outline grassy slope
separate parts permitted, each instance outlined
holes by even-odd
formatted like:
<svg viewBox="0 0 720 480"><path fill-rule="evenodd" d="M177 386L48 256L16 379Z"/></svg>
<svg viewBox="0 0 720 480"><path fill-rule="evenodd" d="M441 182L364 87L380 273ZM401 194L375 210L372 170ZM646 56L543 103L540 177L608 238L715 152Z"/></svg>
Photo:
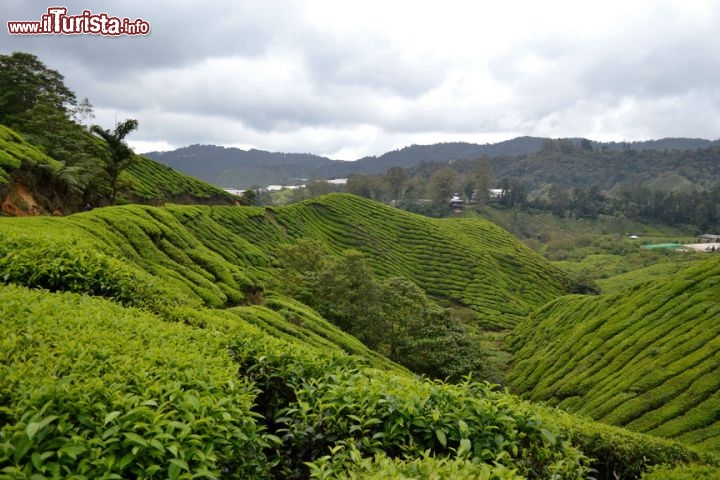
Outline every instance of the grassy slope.
<svg viewBox="0 0 720 480"><path fill-rule="evenodd" d="M720 315L720 258L710 258L669 277L636 285L620 294L591 297L571 296L559 299L543 307L518 326L511 344L516 350L515 365L508 380L513 389L534 400L550 402L610 424L625 426L633 430L676 439L714 451L720 451L720 377L717 372L720 367L720 327L717 320Z"/></svg>
<svg viewBox="0 0 720 480"><path fill-rule="evenodd" d="M101 278L100 283L118 285L118 288L104 290L110 296L132 305L142 306L182 320L202 322L202 314L196 311L219 308L288 338L299 337L308 343L374 358L380 365L392 366L387 360L373 353L352 337L345 335L311 310L288 299L267 298L260 301L263 305L248 305L252 301L246 297L262 289L262 279L267 276L268 257L257 248L240 238L229 239L218 236L204 244L194 236L167 210L146 206L128 206L99 209L67 217L4 218L0 230L0 259L6 254L5 261L0 261L0 269L24 271L24 277L50 278L74 275L81 278L93 278L106 266L116 274ZM83 292L84 283L77 289L68 288L66 282L58 288ZM299 328L290 321L300 317L304 328ZM194 207L175 207L175 213ZM224 257L215 252L213 248L222 250ZM287 319L275 311L283 311ZM227 246L219 248L224 240Z"/></svg>
<svg viewBox="0 0 720 480"><path fill-rule="evenodd" d="M24 141L21 135L10 129L0 124L0 185L8 184L10 181L10 175L14 170L33 167L37 165L43 165L55 172L59 170L62 164L52 159L30 144Z"/></svg>
<svg viewBox="0 0 720 480"><path fill-rule="evenodd" d="M176 171L145 157L137 156L135 164L122 174L121 178L128 186L125 195L131 200L143 203L158 204L166 202L185 203L209 203L231 205L238 199L219 188ZM13 174L19 171L31 172L38 167L43 171L48 171L54 176L62 169L63 164L47 156L39 149L24 140L20 134L0 124L0 185L11 184Z"/></svg>
<svg viewBox="0 0 720 480"><path fill-rule="evenodd" d="M236 202L237 198L221 189L172 169L146 157L137 156L137 161L123 174L130 186L131 197L152 204L168 202L181 203L208 203L229 205Z"/></svg>
<svg viewBox="0 0 720 480"><path fill-rule="evenodd" d="M55 238L69 242L78 237L107 254L129 260L139 269L158 278L175 277L173 288L208 307L231 306L243 301L248 288L259 285L268 276L276 247L301 237L317 238L335 252L354 247L368 254L375 269L380 275L401 275L411 279L431 294L448 297L473 307L489 325L511 326L530 311L562 293L563 275L501 229L487 222L474 219L432 220L349 195L330 195L301 204L274 209L194 206L170 206L166 209L132 206L115 209L100 209L63 219L51 218L5 221L3 230L22 236L28 227L43 229Z"/></svg>
<svg viewBox="0 0 720 480"><path fill-rule="evenodd" d="M170 209L198 238L211 234L218 253L224 254L223 239L238 238L262 250L270 257L277 245L302 237L311 237L320 240L336 252L353 247L368 254L377 273L381 275L402 275L414 281L431 295L447 297L470 306L481 314L488 325L503 327L515 325L528 311L563 293L564 277L560 270L554 268L497 226L477 219L429 219L350 195L331 194L299 204L280 208L252 209L214 208Z"/></svg>

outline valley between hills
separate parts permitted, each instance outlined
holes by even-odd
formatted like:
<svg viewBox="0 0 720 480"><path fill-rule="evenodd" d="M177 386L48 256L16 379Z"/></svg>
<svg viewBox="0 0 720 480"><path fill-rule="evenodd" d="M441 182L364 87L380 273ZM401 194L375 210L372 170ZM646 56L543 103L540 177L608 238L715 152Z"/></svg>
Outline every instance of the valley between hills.
<svg viewBox="0 0 720 480"><path fill-rule="evenodd" d="M492 223L478 218L431 219L354 196L334 194L283 207L185 206L116 206L63 217L0 218L0 253L2 329L2 471L6 478L42 475L122 476L188 478L199 473L216 478L317 478L352 475L367 478L400 478L408 472L441 472L455 478L639 478L651 465L695 463L691 469L702 474L713 471L720 435L714 405L716 398L718 258L708 256L664 278L639 282L622 294L570 295L574 282L566 273ZM467 377L448 383L420 377L360 342L290 295L281 285L281 250L303 239L315 240L330 258L358 250L377 279L405 278L421 289L429 305L439 303L459 310L468 332L507 331L506 348L513 356L504 384L535 404Z"/></svg>

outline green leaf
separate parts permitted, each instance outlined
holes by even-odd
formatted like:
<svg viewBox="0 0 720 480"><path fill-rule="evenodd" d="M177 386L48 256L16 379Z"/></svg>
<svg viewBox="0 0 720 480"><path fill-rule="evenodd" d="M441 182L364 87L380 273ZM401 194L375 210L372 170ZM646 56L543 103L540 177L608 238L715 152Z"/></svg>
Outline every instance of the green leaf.
<svg viewBox="0 0 720 480"><path fill-rule="evenodd" d="M470 454L472 447L471 441L468 439L461 439L457 454L458 457L464 458Z"/></svg>
<svg viewBox="0 0 720 480"><path fill-rule="evenodd" d="M104 421L104 425L106 425L118 417L123 412L118 411L115 411L108 413L105 417Z"/></svg>
<svg viewBox="0 0 720 480"><path fill-rule="evenodd" d="M162 453L164 453L165 449L163 445L160 441L156 439L153 439L149 441L150 446L151 446L158 450Z"/></svg>
<svg viewBox="0 0 720 480"><path fill-rule="evenodd" d="M15 446L15 452L13 457L16 463L20 463L19 462L24 456L30 448L33 442L26 436L22 436L17 442Z"/></svg>
<svg viewBox="0 0 720 480"><path fill-rule="evenodd" d="M131 432L128 432L124 434L126 438L137 445L145 447L149 446L148 445L147 441L141 436L135 433Z"/></svg>
<svg viewBox="0 0 720 480"><path fill-rule="evenodd" d="M447 441L446 436L443 430L439 429L436 429L435 432L437 438L443 447L447 447Z"/></svg>
<svg viewBox="0 0 720 480"><path fill-rule="evenodd" d="M78 456L86 451L87 449L86 447L80 444L73 442L69 442L64 445L58 452L60 454L64 454L68 456L74 460L76 460Z"/></svg>
<svg viewBox="0 0 720 480"><path fill-rule="evenodd" d="M42 458L39 452L34 452L31 457L31 461L36 470L41 470L42 463Z"/></svg>
<svg viewBox="0 0 720 480"><path fill-rule="evenodd" d="M203 468L200 468L202 469L198 469L193 475L192 478L202 478L217 479L217 476L207 469Z"/></svg>
<svg viewBox="0 0 720 480"><path fill-rule="evenodd" d="M121 459L118 463L118 468L121 470L132 463L135 458L134 454L129 453L122 457Z"/></svg>
<svg viewBox="0 0 720 480"><path fill-rule="evenodd" d="M189 467L186 461L182 459L178 458L172 458L171 460L170 458L170 463L176 465L181 469L184 470L189 471Z"/></svg>
<svg viewBox="0 0 720 480"><path fill-rule="evenodd" d="M32 422L27 425L26 429L26 433L29 439L32 440L36 433L53 421L59 417L55 416L50 416L45 418L39 422Z"/></svg>
<svg viewBox="0 0 720 480"><path fill-rule="evenodd" d="M171 463L168 470L168 475L170 480L175 480L179 477L181 472L181 468L175 463Z"/></svg>
<svg viewBox="0 0 720 480"><path fill-rule="evenodd" d="M468 432L469 429L467 423L461 419L458 422L459 430L461 433L465 433Z"/></svg>

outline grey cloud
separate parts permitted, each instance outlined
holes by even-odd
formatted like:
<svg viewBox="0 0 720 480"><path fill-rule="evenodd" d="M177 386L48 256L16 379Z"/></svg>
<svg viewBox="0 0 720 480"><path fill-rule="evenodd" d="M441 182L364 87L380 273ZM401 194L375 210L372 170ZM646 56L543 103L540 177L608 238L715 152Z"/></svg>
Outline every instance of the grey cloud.
<svg viewBox="0 0 720 480"><path fill-rule="evenodd" d="M318 84L358 86L376 89L404 97L416 97L441 84L448 64L437 59L413 57L399 50L388 41L383 39L365 39L354 37L327 37L319 32L310 32L305 39L304 52L309 70Z"/></svg>
<svg viewBox="0 0 720 480"><path fill-rule="evenodd" d="M92 66L95 71L105 75L130 75L139 70L189 64L209 56L255 56L263 54L276 36L276 31L293 20L294 8L290 2L272 2L277 8L256 8L255 2L231 2L220 0L192 3L169 1L120 1L104 2L101 9L81 0L63 2L70 14L79 14L84 9L132 19L142 18L151 24L151 33L146 36L105 37L90 35L64 36L59 35L13 36L4 32L4 50L27 50L43 52L46 61L76 58ZM32 8L24 2L20 4L12 3L9 11L4 12L9 18L20 20L39 20L46 8Z"/></svg>
<svg viewBox="0 0 720 480"><path fill-rule="evenodd" d="M147 141L162 140L178 145L193 143L242 143L238 131L255 139L308 151L302 145L325 149L372 148L406 136L437 133L442 135L499 132L561 136L609 132L629 136L689 135L718 136L711 132L720 130L720 44L715 37L720 28L720 5L715 8L716 17L700 25L687 25L671 4L664 2L643 17L608 26L608 33L574 37L575 33L542 31L520 36L495 51L491 57L456 56L452 49L434 56L417 49L396 46L389 32L347 33L312 25L303 15L302 4L292 0L250 1L212 0L201 3L137 0L96 2L69 0L62 3L74 14L85 9L149 21L153 31L148 37L46 36L13 36L1 33L0 54L15 50L34 52L48 65L64 74L68 84L80 97L88 97L100 110L124 112L142 121L137 137ZM7 20L37 20L47 7L23 0L0 0L0 9ZM473 92L471 80L484 69L510 93L498 100ZM517 63L527 56L546 62L536 72ZM263 67L263 61L289 61L278 72ZM365 127L378 130L376 144L371 133L356 134ZM447 78L471 79L458 88ZM428 38L442 41L442 32L431 31ZM313 138L306 132L315 130L324 132Z"/></svg>

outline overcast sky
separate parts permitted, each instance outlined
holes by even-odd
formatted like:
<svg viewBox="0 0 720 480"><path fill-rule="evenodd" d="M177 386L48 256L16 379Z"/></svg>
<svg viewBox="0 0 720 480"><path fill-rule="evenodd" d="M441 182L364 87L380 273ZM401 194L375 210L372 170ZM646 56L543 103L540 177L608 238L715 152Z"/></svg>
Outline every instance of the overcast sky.
<svg viewBox="0 0 720 480"><path fill-rule="evenodd" d="M3 33L0 39L0 52L29 51L65 76L66 84L81 98L88 97L96 110L95 122L110 128L116 119L136 118L141 127L128 138L135 151L166 150L197 143L290 152L314 153L340 159L353 159L411 145L451 141L490 143L524 135L628 141L676 136L720 138L720 1L686 0L454 1L332 0L322 1L150 0L41 2L24 0L0 0ZM146 21L152 26L149 36L121 37L40 35L30 36L9 35L5 23L10 20L39 20L49 6L66 5L69 14L81 14L83 10Z"/></svg>

